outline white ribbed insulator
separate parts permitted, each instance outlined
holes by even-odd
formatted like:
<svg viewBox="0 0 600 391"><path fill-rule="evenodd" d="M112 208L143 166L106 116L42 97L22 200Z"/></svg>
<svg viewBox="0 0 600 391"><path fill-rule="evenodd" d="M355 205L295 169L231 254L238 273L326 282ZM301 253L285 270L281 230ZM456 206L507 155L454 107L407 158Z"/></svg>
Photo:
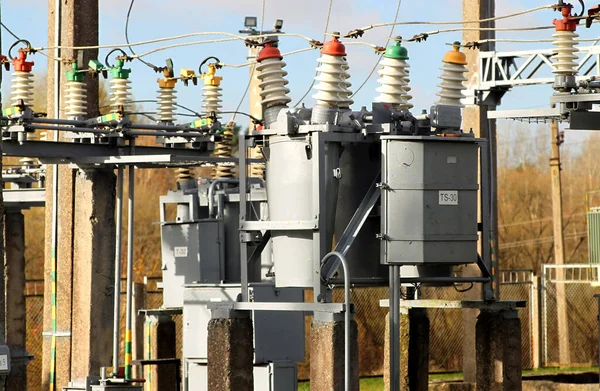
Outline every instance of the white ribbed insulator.
<svg viewBox="0 0 600 391"><path fill-rule="evenodd" d="M25 106L33 106L34 87L33 74L30 72L17 71L12 74L13 78L11 84L12 106L18 106L22 101Z"/></svg>
<svg viewBox="0 0 600 391"><path fill-rule="evenodd" d="M215 143L215 149L213 155L217 157L229 158L233 157L233 135L231 127L226 127L224 132L221 135L221 140ZM214 169L213 178L229 178L234 177L234 168L231 166L216 165Z"/></svg>
<svg viewBox="0 0 600 391"><path fill-rule="evenodd" d="M445 63L440 69L444 71L439 77L442 81L438 85L441 89L436 95L440 97L436 104L460 107L464 107L460 100L466 97L462 92L466 89L463 82L468 80L463 74L468 71L466 67L467 66L449 63Z"/></svg>
<svg viewBox="0 0 600 391"><path fill-rule="evenodd" d="M260 95L262 100L261 102L264 107L284 106L292 100L287 94L291 91L286 86L288 81L285 77L288 71L282 70L287 64L278 58L267 58L261 61L260 61L256 68L259 73L257 77L261 81L258 86L261 90Z"/></svg>
<svg viewBox="0 0 600 391"><path fill-rule="evenodd" d="M68 118L85 117L87 116L87 94L86 83L73 81L68 81L66 87L66 114Z"/></svg>
<svg viewBox="0 0 600 391"><path fill-rule="evenodd" d="M203 102L202 106L203 112L207 115L211 112L215 112L217 119L221 118L220 114L222 110L222 96L221 92L222 88L220 86L208 85L203 86Z"/></svg>
<svg viewBox="0 0 600 391"><path fill-rule="evenodd" d="M579 36L573 31L556 31L553 35L554 40L553 43L554 46L553 53L557 53L553 57L553 73L557 75L568 76L572 76L577 74L577 68L578 64L574 61L578 58L576 54L579 50L575 47L578 43L576 39Z"/></svg>
<svg viewBox="0 0 600 391"><path fill-rule="evenodd" d="M354 102L350 98L351 93L349 89L351 85L347 80L350 76L348 72L349 67L345 58L341 56L334 56L326 54L322 54L317 60L320 64L317 68L318 75L314 79L319 82L314 88L319 91L313 96L317 101L317 105L339 108L347 108Z"/></svg>
<svg viewBox="0 0 600 391"><path fill-rule="evenodd" d="M405 90L406 82L405 78L407 77L405 70L406 63L402 60L384 57L380 63L382 67L378 72L382 78L378 78L379 87L375 90L381 94L374 101L391 104L396 109L404 109L408 106L405 98L406 92Z"/></svg>
<svg viewBox="0 0 600 391"><path fill-rule="evenodd" d="M406 64L405 68L404 70L406 75L404 78L405 84L404 88L405 94L405 100L407 104L406 108L410 110L415 106L411 103L413 96L409 94L412 89L410 86L410 66L406 61L402 60L400 60L405 62Z"/></svg>
<svg viewBox="0 0 600 391"><path fill-rule="evenodd" d="M160 88L157 92L157 106L158 104L157 112L159 121L166 122L174 122L175 118L174 116L175 112L176 92L174 88Z"/></svg>
<svg viewBox="0 0 600 391"><path fill-rule="evenodd" d="M111 105L114 113L119 110L119 106L123 106L123 110L128 111L130 110L131 100L130 95L131 83L129 79L114 78L110 81L111 101Z"/></svg>

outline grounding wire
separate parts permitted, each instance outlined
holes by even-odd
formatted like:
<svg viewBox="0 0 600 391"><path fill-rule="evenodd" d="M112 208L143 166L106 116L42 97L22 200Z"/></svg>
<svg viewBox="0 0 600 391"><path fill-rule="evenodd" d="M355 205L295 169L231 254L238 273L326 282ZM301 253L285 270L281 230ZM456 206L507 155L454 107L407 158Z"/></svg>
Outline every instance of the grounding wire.
<svg viewBox="0 0 600 391"><path fill-rule="evenodd" d="M380 54L378 58L370 72L366 78L350 97L353 98L364 86L370 79L377 68L384 54ZM401 0L399 0L397 5L395 14L394 18L394 22L396 22L398 17L401 6ZM386 43L386 47L387 46L393 34L395 28L395 24L392 24Z"/></svg>
<svg viewBox="0 0 600 391"><path fill-rule="evenodd" d="M310 85L307 90L297 103L293 106L294 108L299 106L311 91L314 85L316 80L315 77L316 77L318 73L315 69L315 73L312 79L312 81ZM332 8L333 0L329 0L329 2L324 31L324 36L323 41L325 41L328 28L330 20L331 12Z"/></svg>

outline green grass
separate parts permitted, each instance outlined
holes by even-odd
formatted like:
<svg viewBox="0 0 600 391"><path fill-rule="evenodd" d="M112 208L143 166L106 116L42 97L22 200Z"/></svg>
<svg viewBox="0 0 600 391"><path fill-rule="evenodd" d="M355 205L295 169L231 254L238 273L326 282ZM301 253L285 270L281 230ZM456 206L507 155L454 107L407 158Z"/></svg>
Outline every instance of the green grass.
<svg viewBox="0 0 600 391"><path fill-rule="evenodd" d="M382 377L374 377L372 378L362 378L360 381L360 391L379 391L383 390L384 386ZM298 391L310 391L310 384L307 380L306 382L300 382L299 384Z"/></svg>

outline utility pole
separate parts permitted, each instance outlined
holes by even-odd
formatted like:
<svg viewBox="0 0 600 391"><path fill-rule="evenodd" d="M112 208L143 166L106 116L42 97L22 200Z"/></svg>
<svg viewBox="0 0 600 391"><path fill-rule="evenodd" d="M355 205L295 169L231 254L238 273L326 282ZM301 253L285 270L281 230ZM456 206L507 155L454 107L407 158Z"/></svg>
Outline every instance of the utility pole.
<svg viewBox="0 0 600 391"><path fill-rule="evenodd" d="M113 289L115 230L115 175L112 167L84 170L71 168L65 165L48 171L46 197L45 284L44 304L42 386L46 390L60 390L71 380L81 385L87 376L98 374L101 366L110 366L112 350L113 308ZM48 0L48 43L53 47L57 41L62 46L98 46L99 8L98 0L80 0L76 1ZM48 113L65 114L60 110L66 97L66 79L63 75L68 68L59 62L50 60L48 64ZM87 77L88 112L91 118L98 115L98 80ZM83 64L98 57L98 50L84 50ZM78 53L69 49L61 49L58 57L76 59ZM53 210L57 211L57 230L53 230ZM56 248L52 246L52 237L56 238Z"/></svg>
<svg viewBox="0 0 600 391"><path fill-rule="evenodd" d="M255 118L262 119L262 107L258 75L256 68L257 64L255 63L249 67L250 84L248 88L249 100L249 114ZM260 35L264 35L282 33L283 20L279 19L276 20L273 30L263 31L256 30L258 23L257 18L248 16L244 20L245 30L239 30L239 33L248 35L250 37ZM250 171L249 176L263 178L265 166L261 165L252 165ZM248 63L256 60L260 48L256 47L250 46L247 58ZM250 149L249 158L262 158L262 152L256 148ZM279 37L275 35L267 38L274 42L274 46L277 47ZM249 134L252 133L254 126L252 119L250 119L249 126Z"/></svg>
<svg viewBox="0 0 600 391"><path fill-rule="evenodd" d="M492 158L490 169L495 182L497 168L496 151L496 124L494 120L488 120L487 111L495 109L495 102L491 101L485 104L475 105L467 105L463 110L463 128L466 132L472 129L476 137L488 139ZM476 383L476 370L475 327L479 311L474 309L465 309L463 313L463 318L465 334L463 342L463 370L465 382ZM495 17L495 0L463 0L463 20L480 20ZM495 50L494 43L484 43L478 48L465 51L469 68L467 86L472 90L472 85L476 84L480 74L478 58L480 50L484 51ZM495 37L495 31L463 31L463 42L472 42ZM476 284L473 289L464 294L464 298L470 300L481 300L484 296L484 290L493 290L496 295L498 294L497 286L488 285L482 289L481 285ZM497 233L497 188L496 183L492 183L491 194L492 203L490 208L492 217L491 231ZM481 275L477 265L469 265L463 269L463 276ZM466 27L495 27L494 21L484 23L464 25ZM492 237L495 249L498 243ZM492 269L499 270L497 263ZM498 251L493 251L494 256ZM479 214L481 219L481 210Z"/></svg>
<svg viewBox="0 0 600 391"><path fill-rule="evenodd" d="M554 256L554 261L556 265L563 265L565 261L563 218L562 192L560 150L560 146L564 140L557 121L553 120L551 124L551 139L552 143L550 165L551 169L552 203L553 216ZM569 334L565 288L565 284L558 282L555 286L556 291L558 338L559 346L559 364L566 365L570 363ZM559 281L564 278L564 270L557 268L556 279Z"/></svg>

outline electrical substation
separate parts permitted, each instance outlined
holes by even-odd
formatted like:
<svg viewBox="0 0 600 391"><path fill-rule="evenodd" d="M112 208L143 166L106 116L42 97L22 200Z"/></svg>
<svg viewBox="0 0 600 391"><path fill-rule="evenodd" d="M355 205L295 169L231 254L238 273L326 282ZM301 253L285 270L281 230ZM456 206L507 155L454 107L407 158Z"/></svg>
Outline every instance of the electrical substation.
<svg viewBox="0 0 600 391"><path fill-rule="evenodd" d="M44 340L44 386L51 390L298 391L298 365L310 352L311 390L359 390L357 328L351 290L357 287L389 287L389 296L380 297L379 306L389 309L386 331L385 372L386 391L428 389L428 336L418 344L406 342L430 328L424 309L478 310L474 351L477 368L477 389L521 390L521 329L518 311L526 302L499 300L497 289L497 213L493 119L498 118L544 118L568 123L570 129L598 129L599 81L579 66L576 28L595 28L600 7L584 8L580 14L564 1L518 13L545 11L555 27L553 49L535 54L519 69L513 61L526 52L507 55L493 51L493 13L460 23L491 35L474 42L457 39L436 60L440 65L438 99L422 112L411 104L411 76L420 70L410 66L410 44L427 39L427 34L392 38L386 47L370 45L381 57L376 88L369 106L355 107L349 81L353 58L347 44L367 35L370 28L328 33L324 42L276 30L262 33L248 20L249 35L236 37L257 55L249 63L258 80L261 113L250 115L254 127L238 134L223 107L222 85L228 82L226 65L208 52L198 70L176 69L171 58L158 68L155 122L135 122L131 86L155 81L135 79L136 55L128 55L124 48L91 44L61 29L61 16L78 11L60 1L53 1L56 22L49 48L37 48L24 38L3 47L2 64L12 67L10 106L2 108L2 156L23 158L20 166L3 170L5 212L47 205L47 246L45 279ZM135 307L134 278L135 174L149 168L174 169L178 187L159 197L162 307L155 309ZM283 41L285 36L302 37L319 53L315 68L314 106L291 106ZM551 110L492 111L511 88L523 84L552 84ZM61 283L70 275L74 311L88 316L79 329L73 317L70 338L82 347L64 355L64 325L59 315ZM33 110L35 59L41 52L48 56L52 87L47 114ZM191 83L202 87L201 116L189 123L177 123L177 87ZM455 301L420 298L420 286L445 287L458 285L476 286L481 296ZM0 345L0 377L11 379L17 368L27 366L27 351ZM97 84L104 78L109 79L110 112L97 116ZM181 358L159 352L175 350L173 315L182 315ZM535 74L542 64L526 76L526 68L542 57L556 77L536 81ZM66 248L81 252L68 273L60 263ZM111 277L112 293L104 294L92 277L97 272ZM476 125L465 126L465 104L483 113ZM69 381L57 380L60 365L70 364ZM196 176L194 166L212 167L212 175ZM100 221L77 221L77 213L95 215ZM118 293L126 274L125 310ZM343 289L343 301L333 300L333 289ZM141 338L136 330L142 316L146 335ZM112 48L104 59L97 58L97 49ZM475 66L479 71L475 85L468 76ZM403 316L410 320L410 332L402 331ZM142 137L154 139L153 146L136 142ZM310 331L306 330L305 316L313 315ZM103 346L92 348L92 339L101 340ZM465 264L477 273L461 273ZM126 269L121 271L121 258L127 258ZM8 317L11 297L5 297ZM75 233L61 239L69 228Z"/></svg>

